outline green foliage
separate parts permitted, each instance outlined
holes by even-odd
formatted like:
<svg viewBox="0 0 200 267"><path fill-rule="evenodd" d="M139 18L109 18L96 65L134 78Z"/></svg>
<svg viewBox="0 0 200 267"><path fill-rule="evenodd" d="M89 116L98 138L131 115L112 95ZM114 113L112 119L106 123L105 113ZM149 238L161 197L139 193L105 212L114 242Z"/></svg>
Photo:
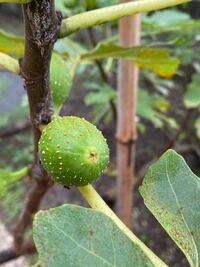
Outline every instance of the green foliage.
<svg viewBox="0 0 200 267"><path fill-rule="evenodd" d="M149 94L147 90L141 88L138 90L138 94L137 115L141 118L150 121L155 127L160 128L164 127L165 123L169 124L172 128L176 128L177 124L175 120L167 115L168 110L169 112L170 105L169 101L162 96L158 94ZM116 91L112 87L105 83L104 84L86 83L86 88L91 90L93 92L90 92L86 95L85 100L86 105L91 105L93 108L93 123L96 124L103 120L103 122L107 124L111 121L113 116L112 111L113 106L112 105L116 106Z"/></svg>
<svg viewBox="0 0 200 267"><path fill-rule="evenodd" d="M15 36L15 35L8 33L7 33L2 30L0 30L0 52L2 52L14 57L19 58L23 56L24 52L24 38Z"/></svg>
<svg viewBox="0 0 200 267"><path fill-rule="evenodd" d="M164 126L165 118L167 119L167 117L163 115L168 111L169 107L169 102L162 97L158 95L154 94L155 95L150 95L146 90L142 89L141 88L138 92L138 107L137 112L138 116L151 122L152 122L155 127L161 128ZM170 122L170 120L168 117L168 122Z"/></svg>
<svg viewBox="0 0 200 267"><path fill-rule="evenodd" d="M39 264L50 267L64 267L68 266L75 267L80 267L84 266L91 267L95 266L100 267L106 266L115 267L133 267L136 263L137 267L160 266L165 266L161 261L156 266L154 259L147 256L146 250L140 247L126 236L110 218L100 212L73 205L64 205L59 207L45 211L40 211L36 216L34 220L33 231L33 235L39 255Z"/></svg>
<svg viewBox="0 0 200 267"><path fill-rule="evenodd" d="M91 90L91 92L90 92L86 95L85 100L86 105L92 105L93 107L93 124L98 124L102 119L105 123L109 123L111 121L112 117L111 104L115 105L116 99L116 92L111 86L106 83L100 84L92 83L88 83L84 85L86 85L87 89Z"/></svg>
<svg viewBox="0 0 200 267"><path fill-rule="evenodd" d="M172 150L169 150L154 164L149 168L142 185L140 191L144 200L145 204L150 210L159 222L183 252L186 256L191 266L199 266L200 238L199 226L200 216L199 202L200 196L200 179L191 171L182 157Z"/></svg>
<svg viewBox="0 0 200 267"><path fill-rule="evenodd" d="M171 10L164 10L158 11L149 16L145 15L143 15L142 20L144 27L159 27L157 26L165 27L170 26L170 27L174 26L179 27L186 23L190 22L191 20L190 15L186 13L173 9L169 9ZM162 30L167 30L163 28ZM168 30L170 29L168 28L167 28Z"/></svg>
<svg viewBox="0 0 200 267"><path fill-rule="evenodd" d="M28 172L28 168L26 167L16 172L10 172L6 170L0 169L0 197L2 197L7 190L17 181L23 178Z"/></svg>
<svg viewBox="0 0 200 267"><path fill-rule="evenodd" d="M192 78L192 82L188 85L187 90L184 96L184 102L186 107L189 108L196 108L200 106L200 73L195 73Z"/></svg>
<svg viewBox="0 0 200 267"><path fill-rule="evenodd" d="M169 49L150 47L144 47L144 46L129 48L125 48L115 45L111 43L100 43L94 50L86 54L81 55L81 60L94 60L107 58L122 59L130 60L137 64L141 68L145 68L149 69L153 71L159 75L166 78L170 78L176 71L179 65L179 60L169 55L170 51Z"/></svg>
<svg viewBox="0 0 200 267"><path fill-rule="evenodd" d="M5 215L2 219L3 223L8 224L13 224L13 223L16 219L22 209L23 204L21 200L25 191L25 188L23 187L21 182L20 181L12 184L6 192L1 198L1 200L0 205Z"/></svg>

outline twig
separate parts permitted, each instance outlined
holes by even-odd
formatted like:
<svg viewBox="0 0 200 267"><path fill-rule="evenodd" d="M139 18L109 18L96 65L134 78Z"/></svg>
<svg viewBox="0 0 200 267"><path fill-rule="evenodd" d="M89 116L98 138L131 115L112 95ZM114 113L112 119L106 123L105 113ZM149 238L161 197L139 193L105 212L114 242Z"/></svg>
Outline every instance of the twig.
<svg viewBox="0 0 200 267"><path fill-rule="evenodd" d="M41 201L48 190L51 185L52 187L52 183L51 181L47 175L46 175L41 179L36 182L28 193L24 207L18 220L15 225L13 233L14 233L14 244L17 252L21 254L22 254L24 250L23 239L24 241L24 234L27 228L27 227L31 225L35 214L39 208Z"/></svg>
<svg viewBox="0 0 200 267"><path fill-rule="evenodd" d="M21 132L29 129L31 125L29 120L23 120L25 121L18 122L1 131L0 134L0 138L5 138L10 137L17 134Z"/></svg>
<svg viewBox="0 0 200 267"><path fill-rule="evenodd" d="M35 253L36 251L35 244L34 246L33 240L28 240L25 244L21 253L18 253L13 246L5 250L1 251L0 252L0 265L12 260L16 259L21 256L23 255L27 255Z"/></svg>

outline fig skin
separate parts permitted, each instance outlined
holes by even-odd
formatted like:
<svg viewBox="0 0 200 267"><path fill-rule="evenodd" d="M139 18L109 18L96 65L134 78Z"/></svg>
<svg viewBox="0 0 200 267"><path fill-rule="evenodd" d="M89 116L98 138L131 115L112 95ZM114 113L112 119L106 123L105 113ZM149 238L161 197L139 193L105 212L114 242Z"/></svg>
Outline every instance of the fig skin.
<svg viewBox="0 0 200 267"><path fill-rule="evenodd" d="M63 117L57 117L53 119L43 131L39 144L39 152L41 161L48 174L57 182L69 187L72 186L84 186L96 180L104 171L109 161L109 150L105 139L100 131L92 124L85 120L85 119L73 116L67 116Z"/></svg>

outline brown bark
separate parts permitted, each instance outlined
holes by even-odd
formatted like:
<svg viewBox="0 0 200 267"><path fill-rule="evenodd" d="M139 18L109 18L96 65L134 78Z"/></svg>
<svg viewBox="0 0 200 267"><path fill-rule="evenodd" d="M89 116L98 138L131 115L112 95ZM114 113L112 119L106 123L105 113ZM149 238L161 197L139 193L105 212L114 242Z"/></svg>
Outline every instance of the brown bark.
<svg viewBox="0 0 200 267"><path fill-rule="evenodd" d="M133 189L134 165L135 157L135 143L137 138L136 123L137 94L138 80L138 69L132 62L121 60L120 59L118 69L118 105L117 136L117 174L118 172L117 188L118 192L117 197L117 204L118 214L125 224L130 227L132 222L131 217L132 217ZM131 47L139 43L140 35L140 18L138 14L137 16L127 17L122 19L119 24L120 44L125 47ZM122 0L121 3L128 2L127 0Z"/></svg>
<svg viewBox="0 0 200 267"><path fill-rule="evenodd" d="M52 97L50 91L50 79L49 75L50 69L50 63L53 47L58 35L61 18L55 11L54 1L50 0L34 0L29 4L23 5L23 9L25 26L25 53L23 58L20 63L21 67L21 74L25 81L25 88L27 92L29 102L30 114L33 132L34 142L34 161L32 166L32 170L30 174L34 180L34 184L27 196L25 206L14 228L14 241L16 250L19 254L22 251L25 244L24 239L24 234L26 230L32 223L33 217L38 208L43 197L52 183L50 179L40 164L38 156L38 144L41 134L39 126L50 122L53 111Z"/></svg>

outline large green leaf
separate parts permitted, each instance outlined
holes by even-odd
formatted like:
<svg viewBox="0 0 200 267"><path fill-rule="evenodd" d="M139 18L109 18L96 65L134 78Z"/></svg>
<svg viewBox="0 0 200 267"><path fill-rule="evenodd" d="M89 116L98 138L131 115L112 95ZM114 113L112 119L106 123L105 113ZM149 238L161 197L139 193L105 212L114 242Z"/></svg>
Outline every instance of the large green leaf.
<svg viewBox="0 0 200 267"><path fill-rule="evenodd" d="M68 266L75 267L101 267L105 266L116 267L130 267L167 266L161 261L155 261L151 258L148 258L146 253L136 244L127 237L109 217L102 213L94 210L72 205L64 205L59 207L45 211L40 211L36 216L34 220L33 231L33 235L36 246L39 253L39 262L42 266L55 267L64 267Z"/></svg>
<svg viewBox="0 0 200 267"><path fill-rule="evenodd" d="M179 60L176 58L170 56L170 51L169 49L150 47L138 46L140 47L125 48L115 45L111 43L101 43L95 49L88 53L80 55L82 60L93 60L107 58L123 59L130 60L137 64L141 68L145 68L149 69L153 71L159 75L166 78L170 78L176 71L179 65Z"/></svg>
<svg viewBox="0 0 200 267"><path fill-rule="evenodd" d="M168 150L157 162L150 167L145 177L142 185L140 191L144 199L145 204L183 252L186 256L191 266L196 267L200 266L200 229L199 225L200 221L200 179L194 174L192 172L182 157L172 150Z"/></svg>
<svg viewBox="0 0 200 267"><path fill-rule="evenodd" d="M188 85L187 90L184 96L184 103L186 107L191 108L195 108L200 106L200 73L198 73L193 75L192 82Z"/></svg>
<svg viewBox="0 0 200 267"><path fill-rule="evenodd" d="M70 70L70 66L59 54L53 53L51 62L50 77L52 94L54 105L55 111L58 112L64 103L70 92L72 82L72 78Z"/></svg>
<svg viewBox="0 0 200 267"><path fill-rule="evenodd" d="M24 53L24 38L22 37L16 36L12 34L7 33L2 30L0 30L0 52L2 52L12 56L18 58L22 57Z"/></svg>
<svg viewBox="0 0 200 267"><path fill-rule="evenodd" d="M16 182L22 178L26 175L27 175L29 169L26 167L16 172L10 172L6 170L0 169L0 197L4 195L5 192L9 189L12 184Z"/></svg>

